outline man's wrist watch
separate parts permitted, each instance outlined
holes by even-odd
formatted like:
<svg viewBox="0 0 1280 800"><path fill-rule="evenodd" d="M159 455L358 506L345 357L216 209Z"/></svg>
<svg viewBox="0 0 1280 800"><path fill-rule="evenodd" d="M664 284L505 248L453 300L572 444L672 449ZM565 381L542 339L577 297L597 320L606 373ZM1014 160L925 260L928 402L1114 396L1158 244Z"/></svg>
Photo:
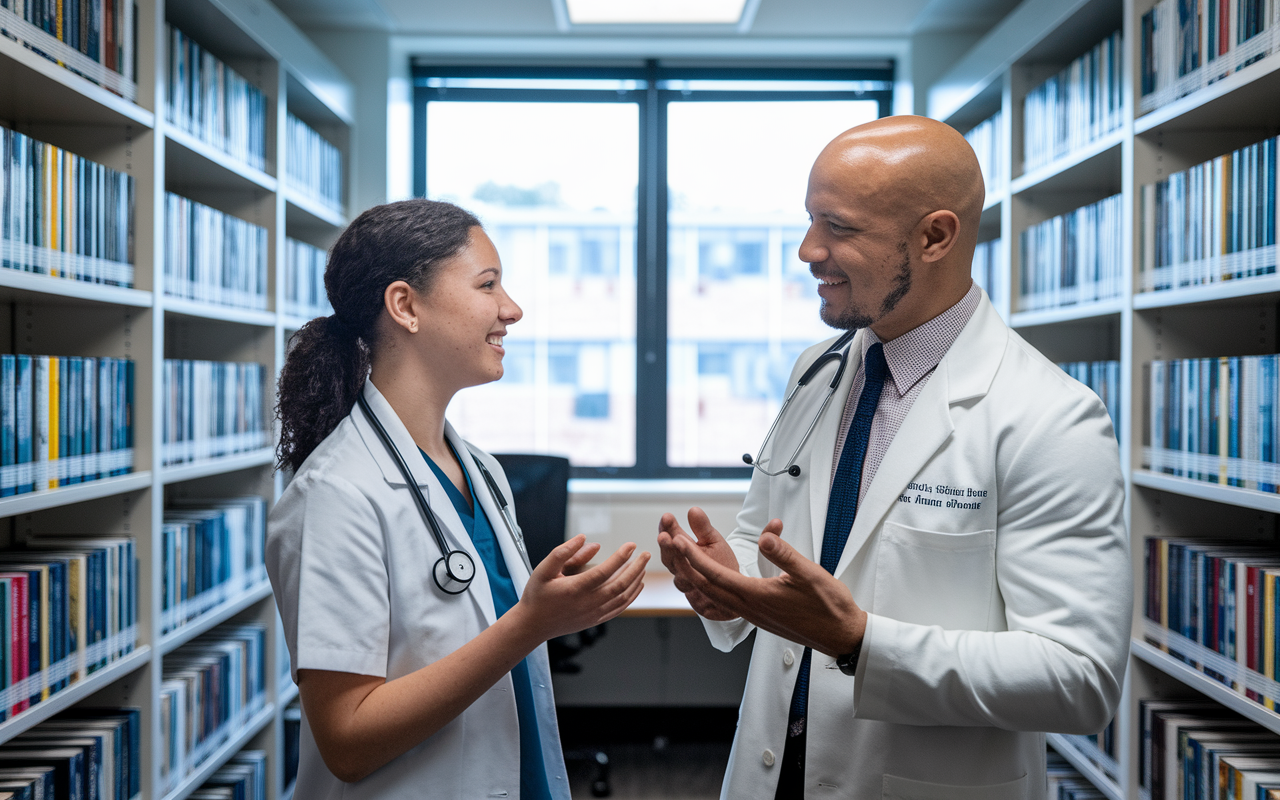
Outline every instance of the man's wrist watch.
<svg viewBox="0 0 1280 800"><path fill-rule="evenodd" d="M838 656L835 663L839 670L845 675L853 677L856 673L861 647L861 642L852 652L844 655Z"/></svg>

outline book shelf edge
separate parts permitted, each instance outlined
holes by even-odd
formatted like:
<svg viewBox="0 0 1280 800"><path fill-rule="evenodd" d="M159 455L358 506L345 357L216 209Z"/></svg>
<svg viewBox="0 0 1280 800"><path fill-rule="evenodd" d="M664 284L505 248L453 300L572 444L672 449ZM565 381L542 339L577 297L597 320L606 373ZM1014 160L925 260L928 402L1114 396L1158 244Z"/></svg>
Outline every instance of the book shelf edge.
<svg viewBox="0 0 1280 800"><path fill-rule="evenodd" d="M157 648L162 655L167 655L204 633L209 631L271 595L272 591L270 582L266 579L244 590L236 596L174 630L162 635L159 639Z"/></svg>
<svg viewBox="0 0 1280 800"><path fill-rule="evenodd" d="M40 723L90 697L108 685L147 664L151 659L151 646L138 644L133 651L101 668L74 685L54 694L50 698L35 705L0 724L0 743L4 743L36 726Z"/></svg>

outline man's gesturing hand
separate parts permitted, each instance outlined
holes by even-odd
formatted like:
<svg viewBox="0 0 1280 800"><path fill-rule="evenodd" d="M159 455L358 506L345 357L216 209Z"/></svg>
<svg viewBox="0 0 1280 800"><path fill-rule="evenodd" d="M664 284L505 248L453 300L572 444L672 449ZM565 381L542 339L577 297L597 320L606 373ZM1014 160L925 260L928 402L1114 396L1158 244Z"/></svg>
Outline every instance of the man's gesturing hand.
<svg viewBox="0 0 1280 800"><path fill-rule="evenodd" d="M710 620L725 621L735 619L741 615L720 608L692 585L690 573L693 571L685 557L675 548L674 543L677 539L685 540L692 547L703 553L713 561L736 574L739 566L731 547L712 525L704 511L696 506L688 511L689 524L696 536L696 540L683 530L673 514L665 513L660 520L658 540L662 562L675 578L674 585L684 593L692 608L700 615Z"/></svg>
<svg viewBox="0 0 1280 800"><path fill-rule="evenodd" d="M819 565L802 556L779 536L783 524L773 519L762 533L758 544L761 555L780 568L784 574L771 578L751 578L740 574L736 568L729 568L686 537L672 537L671 546L677 563L683 562L683 576L694 591L728 618L741 617L769 632L832 656L847 654L860 647L866 626L866 613L856 605L848 588ZM667 562L665 546L662 559Z"/></svg>

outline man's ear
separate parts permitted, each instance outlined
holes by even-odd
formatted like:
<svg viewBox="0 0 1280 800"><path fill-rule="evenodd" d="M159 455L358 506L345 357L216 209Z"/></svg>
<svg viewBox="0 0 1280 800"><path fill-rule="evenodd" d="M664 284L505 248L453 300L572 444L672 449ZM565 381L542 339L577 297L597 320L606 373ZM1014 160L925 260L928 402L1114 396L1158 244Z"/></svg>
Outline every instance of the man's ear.
<svg viewBox="0 0 1280 800"><path fill-rule="evenodd" d="M930 213L922 219L918 229L922 245L921 257L924 262L929 263L938 261L945 257L955 245L960 231L960 221L954 212L947 210L941 210Z"/></svg>

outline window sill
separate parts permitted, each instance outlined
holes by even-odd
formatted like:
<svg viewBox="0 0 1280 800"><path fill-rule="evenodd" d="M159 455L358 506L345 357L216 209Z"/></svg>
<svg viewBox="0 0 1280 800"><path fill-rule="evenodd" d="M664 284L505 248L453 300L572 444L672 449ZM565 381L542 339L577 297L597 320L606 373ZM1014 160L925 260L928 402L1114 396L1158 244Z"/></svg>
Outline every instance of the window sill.
<svg viewBox="0 0 1280 800"><path fill-rule="evenodd" d="M569 480L569 496L594 497L604 496L651 497L693 496L702 497L744 497L750 485L750 479L611 479L578 478Z"/></svg>

